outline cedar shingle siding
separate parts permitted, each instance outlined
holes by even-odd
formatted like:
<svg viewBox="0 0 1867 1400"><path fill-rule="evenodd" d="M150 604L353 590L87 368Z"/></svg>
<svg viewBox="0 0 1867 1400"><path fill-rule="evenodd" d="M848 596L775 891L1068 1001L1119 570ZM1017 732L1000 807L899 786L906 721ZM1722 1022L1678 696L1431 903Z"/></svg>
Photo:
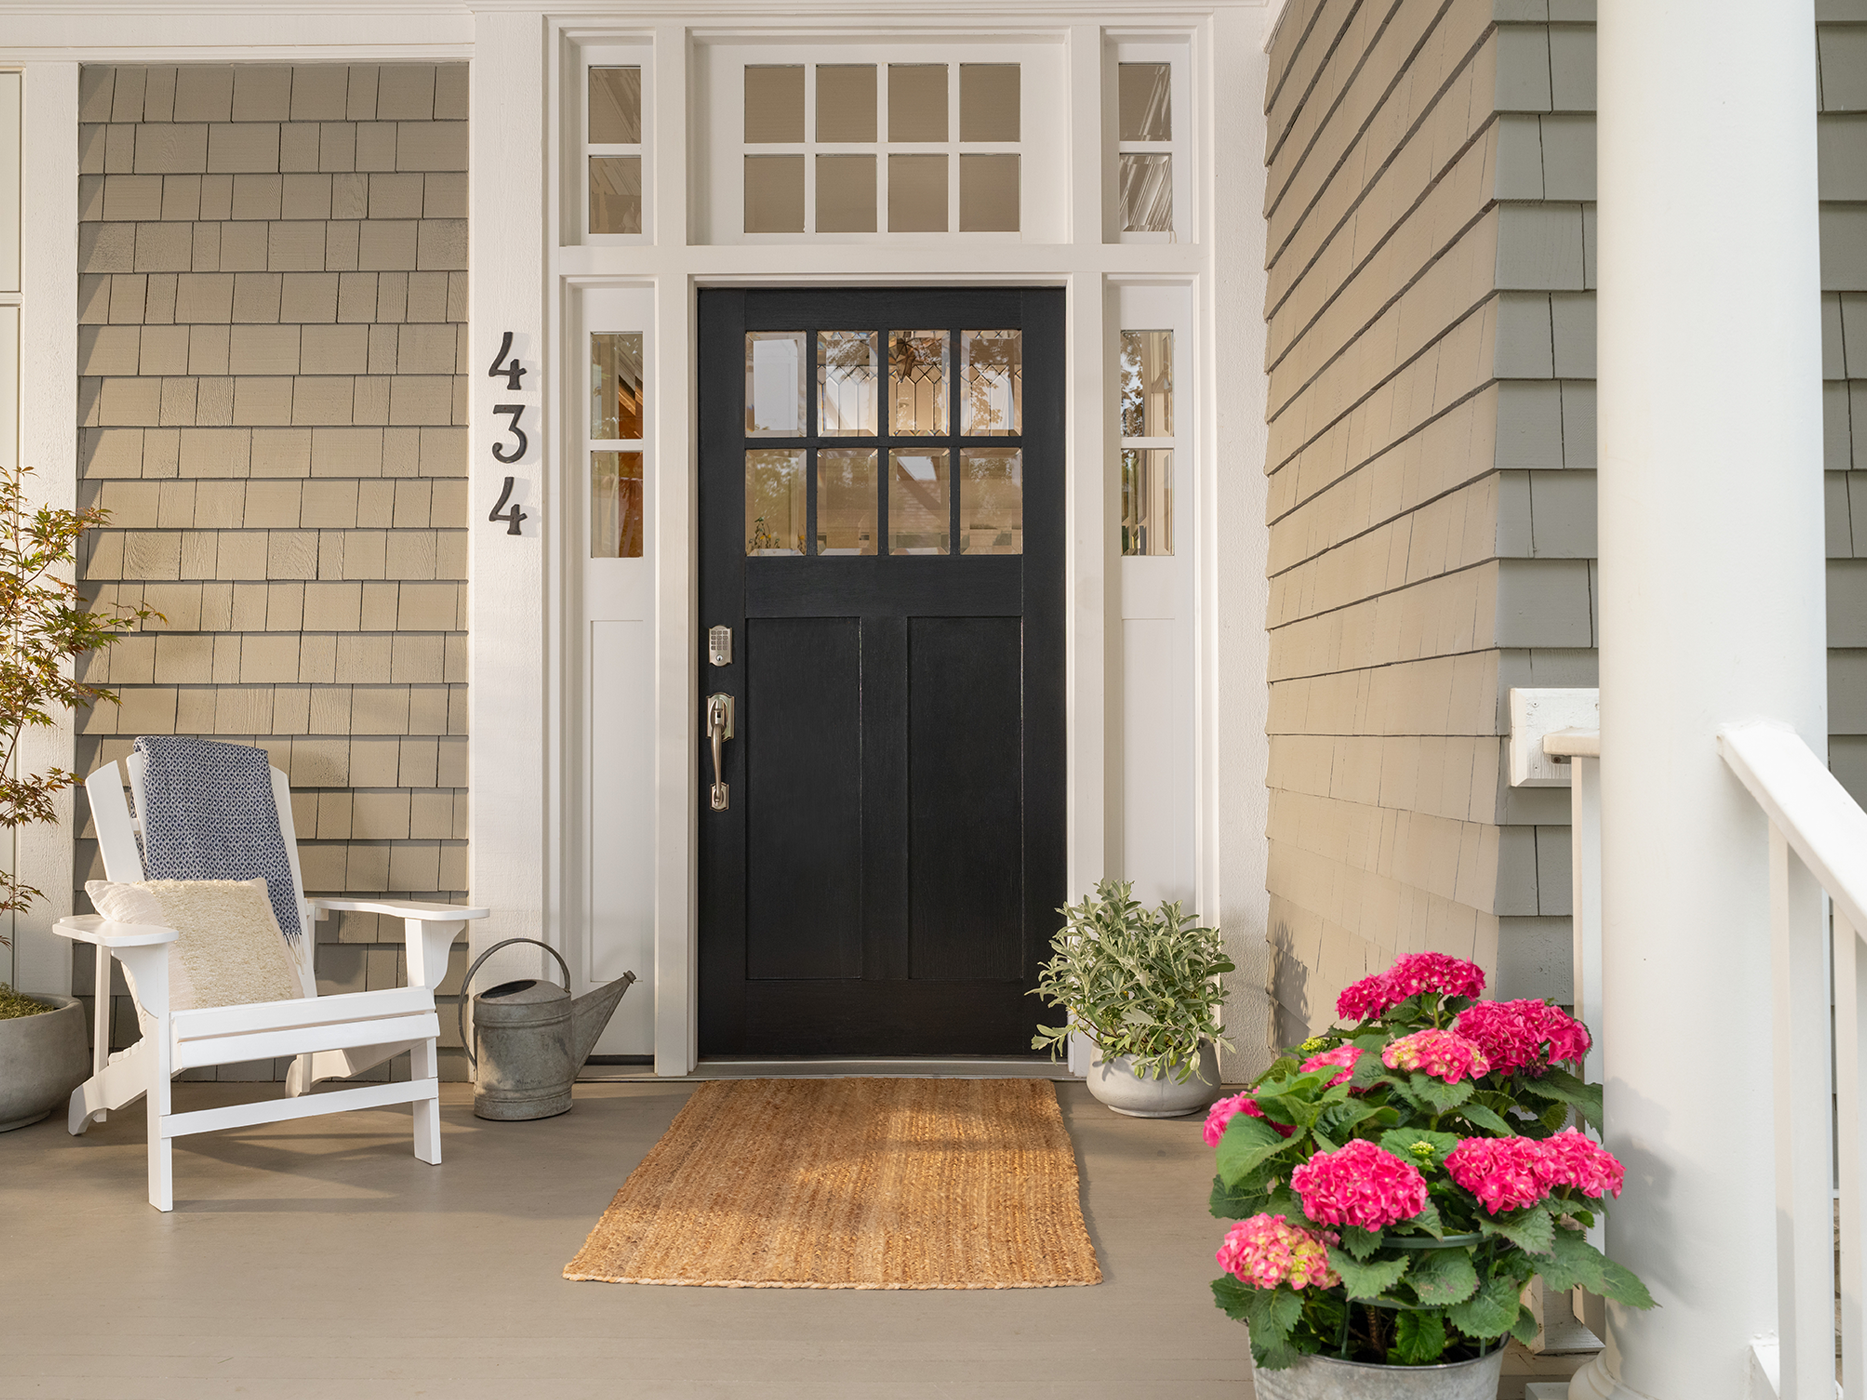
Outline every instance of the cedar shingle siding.
<svg viewBox="0 0 1867 1400"><path fill-rule="evenodd" d="M166 617L89 664L88 676L121 690L122 708L101 706L81 719L77 771L123 755L136 733L187 733L261 745L290 777L306 889L463 900L466 883L466 355L467 65L86 67L81 76L79 306L80 497L113 513L80 560L86 593L158 609ZM375 916L344 915L317 926L320 990L337 993L396 985L402 977L399 931L382 944ZM103 875L88 823L77 844L78 881ZM282 1062L221 1068L219 1078L275 1078ZM115 1013L119 1044L137 1034L126 998ZM75 960L77 991L91 993L91 958ZM443 1077L462 1077L460 1051L442 1050ZM453 1015L443 1007L443 1046L453 1035Z"/></svg>

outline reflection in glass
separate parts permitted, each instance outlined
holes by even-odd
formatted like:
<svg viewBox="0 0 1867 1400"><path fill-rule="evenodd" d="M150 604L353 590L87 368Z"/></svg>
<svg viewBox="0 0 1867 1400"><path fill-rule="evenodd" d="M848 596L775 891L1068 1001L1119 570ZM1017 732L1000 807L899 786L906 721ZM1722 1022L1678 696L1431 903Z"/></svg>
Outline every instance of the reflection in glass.
<svg viewBox="0 0 1867 1400"><path fill-rule="evenodd" d="M641 70L639 66L617 67L593 67L588 70L589 90L588 139L591 144L638 144L641 139Z"/></svg>
<svg viewBox="0 0 1867 1400"><path fill-rule="evenodd" d="M1020 226L1020 157L1016 154L980 154L964 153L959 156L959 231L1018 231Z"/></svg>
<svg viewBox="0 0 1867 1400"><path fill-rule="evenodd" d="M778 143L802 143L805 138L804 68L800 65L747 65L744 71L744 139L747 144Z"/></svg>
<svg viewBox="0 0 1867 1400"><path fill-rule="evenodd" d="M805 205L804 188L805 156L800 155L747 156L744 161L744 228L747 233L803 232Z"/></svg>
<svg viewBox="0 0 1867 1400"><path fill-rule="evenodd" d="M960 515L960 552L966 554L1022 554L1022 470L1020 449L967 449L961 450Z"/></svg>
<svg viewBox="0 0 1867 1400"><path fill-rule="evenodd" d="M1119 139L1126 141L1171 140L1170 63L1120 63L1118 67L1118 109Z"/></svg>
<svg viewBox="0 0 1867 1400"><path fill-rule="evenodd" d="M1168 449L1122 449L1122 554L1130 556L1164 556L1172 554L1172 451Z"/></svg>
<svg viewBox="0 0 1867 1400"><path fill-rule="evenodd" d="M591 558L640 558L643 554L643 489L641 452L596 451L591 453Z"/></svg>
<svg viewBox="0 0 1867 1400"><path fill-rule="evenodd" d="M878 488L877 449L824 449L817 453L817 498L816 551L818 555L875 555L877 551Z"/></svg>
<svg viewBox="0 0 1867 1400"><path fill-rule="evenodd" d="M876 214L876 156L865 155L817 155L816 160L816 232L873 232L877 231Z"/></svg>
<svg viewBox="0 0 1867 1400"><path fill-rule="evenodd" d="M948 232L947 156L943 154L925 155L890 154L888 166L888 223L890 232Z"/></svg>
<svg viewBox="0 0 1867 1400"><path fill-rule="evenodd" d="M1125 438L1173 436L1172 387L1173 332L1169 330L1130 331L1121 331L1120 369L1121 435Z"/></svg>
<svg viewBox="0 0 1867 1400"><path fill-rule="evenodd" d="M805 551L807 497L804 449L754 450L746 452L745 495L745 527L748 556L802 555Z"/></svg>
<svg viewBox="0 0 1867 1400"><path fill-rule="evenodd" d="M1016 141L1020 140L1020 66L1016 64L960 64L960 141Z"/></svg>
<svg viewBox="0 0 1867 1400"><path fill-rule="evenodd" d="M877 138L877 77L875 65L820 65L816 65L816 140L823 143L874 142Z"/></svg>
<svg viewBox="0 0 1867 1400"><path fill-rule="evenodd" d="M589 220L591 234L638 234L642 231L641 156L589 156Z"/></svg>
<svg viewBox="0 0 1867 1400"><path fill-rule="evenodd" d="M947 66L943 64L890 64L888 75L888 140L892 142L945 142L949 139Z"/></svg>
<svg viewBox="0 0 1867 1400"><path fill-rule="evenodd" d="M818 333L817 402L817 433L822 436L873 436L877 434L877 399L881 379L878 349L878 334L873 331L823 331Z"/></svg>
<svg viewBox="0 0 1867 1400"><path fill-rule="evenodd" d="M591 403L590 437L595 440L636 440L642 438L642 337L641 333L592 333L590 363Z"/></svg>
<svg viewBox="0 0 1867 1400"><path fill-rule="evenodd" d="M890 451L888 549L891 554L943 555L950 553L949 454L945 449L907 449Z"/></svg>
<svg viewBox="0 0 1867 1400"><path fill-rule="evenodd" d="M806 343L805 332L747 332L746 337L745 435L757 437L797 437L804 436Z"/></svg>
<svg viewBox="0 0 1867 1400"><path fill-rule="evenodd" d="M962 383L961 434L965 436L1002 436L1019 434L1022 385L1021 332L1016 330L962 331L961 379Z"/></svg>
<svg viewBox="0 0 1867 1400"><path fill-rule="evenodd" d="M889 363L891 414L891 434L898 436L944 435L949 432L948 395L948 335L946 331L890 331L889 336Z"/></svg>
<svg viewBox="0 0 1867 1400"><path fill-rule="evenodd" d="M1171 232L1173 228L1171 155L1123 153L1119 155L1119 188L1123 231Z"/></svg>

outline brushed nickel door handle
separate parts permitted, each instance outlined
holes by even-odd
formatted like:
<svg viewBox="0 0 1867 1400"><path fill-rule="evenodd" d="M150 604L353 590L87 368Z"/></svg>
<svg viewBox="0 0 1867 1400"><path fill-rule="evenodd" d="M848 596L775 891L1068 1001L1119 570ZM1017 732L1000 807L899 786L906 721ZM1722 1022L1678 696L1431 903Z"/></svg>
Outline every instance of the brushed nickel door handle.
<svg viewBox="0 0 1867 1400"><path fill-rule="evenodd" d="M734 697L724 693L716 693L708 698L706 720L711 742L714 778L710 793L710 806L713 811L726 811L729 806L729 789L723 778L723 741L734 737Z"/></svg>

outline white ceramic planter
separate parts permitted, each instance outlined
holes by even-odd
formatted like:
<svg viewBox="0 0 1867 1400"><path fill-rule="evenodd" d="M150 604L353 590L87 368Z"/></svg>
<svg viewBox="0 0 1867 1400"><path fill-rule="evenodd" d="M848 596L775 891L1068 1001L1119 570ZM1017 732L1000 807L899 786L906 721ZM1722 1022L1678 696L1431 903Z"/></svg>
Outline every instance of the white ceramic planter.
<svg viewBox="0 0 1867 1400"><path fill-rule="evenodd" d="M1217 1058L1211 1043L1202 1045L1195 1073L1182 1083L1177 1083L1171 1074L1144 1078L1135 1075L1130 1057L1124 1056L1108 1061L1098 1057L1092 1061L1086 1081L1092 1095L1114 1111L1129 1116L1148 1118L1183 1117L1203 1110L1218 1097L1220 1085Z"/></svg>
<svg viewBox="0 0 1867 1400"><path fill-rule="evenodd" d="M90 1061L83 1006L73 998L46 994L25 993L34 1000L54 1005L55 1011L0 1020L0 1133L36 1122L67 1100L70 1094L89 1075Z"/></svg>
<svg viewBox="0 0 1867 1400"><path fill-rule="evenodd" d="M1484 1357L1446 1365L1407 1367L1345 1361L1321 1356L1306 1357L1288 1369L1272 1371L1254 1368L1253 1383L1257 1400L1495 1400L1499 1387L1504 1349L1502 1345Z"/></svg>

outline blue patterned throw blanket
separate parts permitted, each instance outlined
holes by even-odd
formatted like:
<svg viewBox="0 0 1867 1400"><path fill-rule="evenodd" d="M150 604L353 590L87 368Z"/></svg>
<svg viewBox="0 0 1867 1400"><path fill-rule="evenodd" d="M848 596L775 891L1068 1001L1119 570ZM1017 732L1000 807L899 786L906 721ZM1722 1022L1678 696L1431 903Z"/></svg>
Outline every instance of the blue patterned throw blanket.
<svg viewBox="0 0 1867 1400"><path fill-rule="evenodd" d="M139 736L133 748L146 759L141 811L146 878L162 880L249 880L264 876L279 928L294 943L301 935L297 898L272 787L268 755L263 749L180 736Z"/></svg>

